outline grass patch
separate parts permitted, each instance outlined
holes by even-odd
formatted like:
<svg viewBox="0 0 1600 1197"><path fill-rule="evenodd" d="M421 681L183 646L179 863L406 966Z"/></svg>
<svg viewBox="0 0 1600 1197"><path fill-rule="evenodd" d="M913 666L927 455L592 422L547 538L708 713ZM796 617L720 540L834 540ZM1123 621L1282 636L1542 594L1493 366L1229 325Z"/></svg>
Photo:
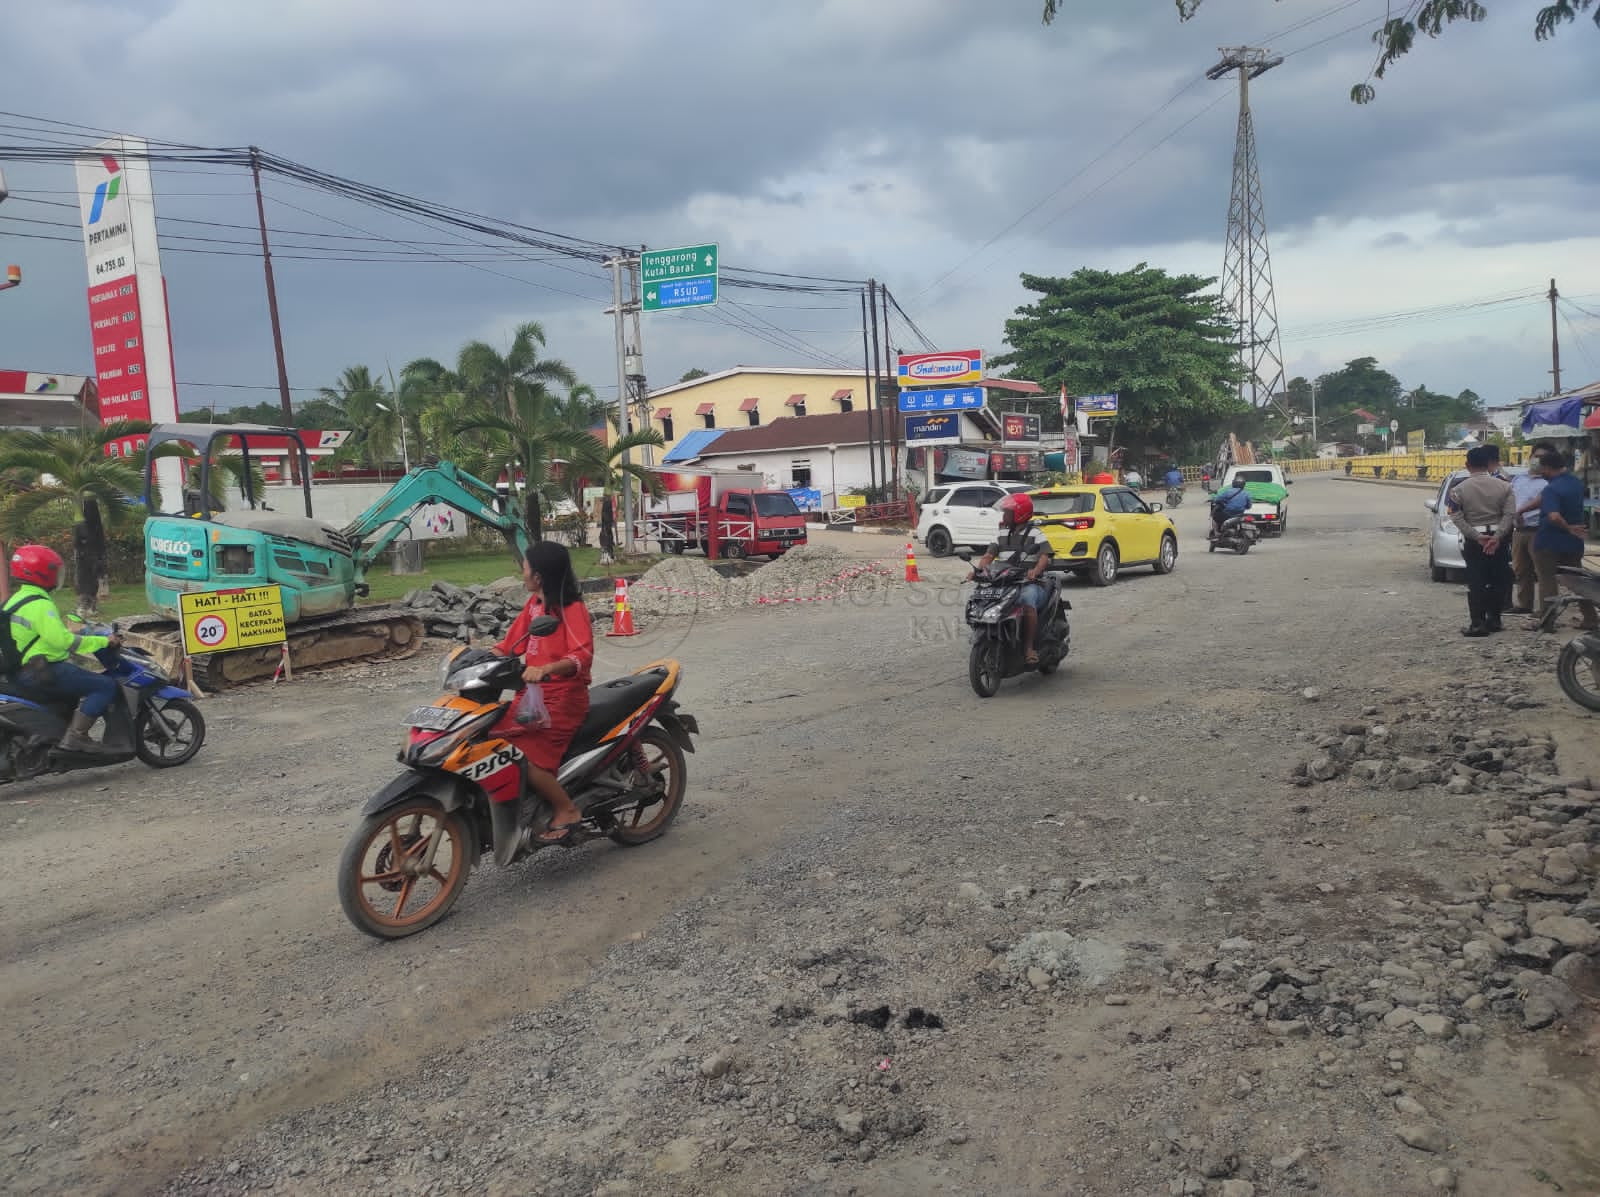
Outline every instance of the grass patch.
<svg viewBox="0 0 1600 1197"><path fill-rule="evenodd" d="M371 591L368 597L360 601L361 605L396 602L411 590L426 587L438 579L462 586L487 583L519 572L517 561L508 551L498 549L489 551L450 551L430 555L421 574L393 575L386 561L375 564L366 579ZM113 584L110 598L101 602L99 618L109 621L150 612L142 583ZM618 567L599 565L599 549L590 547L572 549L573 565L580 578L614 575ZM647 568L660 558L649 556L629 559L629 571ZM69 593L62 604L70 609L72 599Z"/></svg>

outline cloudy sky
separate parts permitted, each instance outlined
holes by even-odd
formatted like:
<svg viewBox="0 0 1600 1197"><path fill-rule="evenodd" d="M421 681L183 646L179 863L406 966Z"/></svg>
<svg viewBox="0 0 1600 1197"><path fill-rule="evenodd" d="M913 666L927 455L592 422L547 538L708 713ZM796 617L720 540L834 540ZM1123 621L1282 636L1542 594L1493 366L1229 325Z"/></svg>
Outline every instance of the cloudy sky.
<svg viewBox="0 0 1600 1197"><path fill-rule="evenodd" d="M1370 353L1411 385L1476 390L1495 403L1549 388L1549 277L1577 304L1600 313L1600 238L1593 221L1600 97L1592 74L1600 33L1585 19L1545 45L1532 40L1533 0L1494 0L1487 23L1454 28L1399 62L1366 108L1345 98L1373 65L1369 35L1393 4L1382 0L1207 0L1196 19L1180 24L1169 0L1068 0L1063 20L1041 27L1038 0L427 0L280 0L259 6L206 0L56 0L6 6L7 88L0 145L37 140L38 117L201 145L256 145L316 168L504 219L608 243L661 247L718 241L725 265L886 281L913 319L941 346L1001 349L1003 321L1025 297L1017 275L1150 264L1214 276L1221 268L1236 115L1235 84L1203 79L1222 45L1265 44L1288 59L1251 88L1289 373L1313 374ZM503 344L518 321L543 321L553 353L570 361L604 394L615 394L608 282L587 262L499 260L454 265L459 239L294 183L268 178L267 218L283 245L342 245L353 262L275 254L290 380L302 399L354 362L382 370L421 355L448 358L469 337ZM229 167L154 168L182 407L271 399L277 389L247 174ZM0 208L0 260L24 265L24 288L0 295L0 367L82 373L90 368L86 282L70 167L1 162L14 196ZM646 316L646 369L656 386L688 369L860 360L860 314L851 297L744 292L714 313ZM1600 319L1562 307L1563 377L1568 386L1600 377ZM374 251L409 248L413 261L373 260Z"/></svg>

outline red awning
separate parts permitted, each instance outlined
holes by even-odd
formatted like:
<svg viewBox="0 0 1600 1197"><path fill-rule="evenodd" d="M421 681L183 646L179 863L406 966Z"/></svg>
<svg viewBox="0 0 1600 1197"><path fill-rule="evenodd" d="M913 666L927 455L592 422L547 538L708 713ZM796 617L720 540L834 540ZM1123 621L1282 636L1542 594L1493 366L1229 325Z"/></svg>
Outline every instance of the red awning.
<svg viewBox="0 0 1600 1197"><path fill-rule="evenodd" d="M1600 408L1596 408L1584 421L1582 426L1587 429L1591 429L1600 428Z"/></svg>
<svg viewBox="0 0 1600 1197"><path fill-rule="evenodd" d="M672 419L672 413L670 408L655 408L655 414L658 418L665 419Z"/></svg>
<svg viewBox="0 0 1600 1197"><path fill-rule="evenodd" d="M715 415L715 404L712 402L707 402L699 405L694 413L698 416Z"/></svg>
<svg viewBox="0 0 1600 1197"><path fill-rule="evenodd" d="M749 412L757 409L760 401L758 397L750 397L742 400L739 409L742 412Z"/></svg>
<svg viewBox="0 0 1600 1197"><path fill-rule="evenodd" d="M852 397L854 392L850 389L841 389L834 392L831 398L835 401Z"/></svg>
<svg viewBox="0 0 1600 1197"><path fill-rule="evenodd" d="M785 402L785 406L794 407L804 405L806 398L805 393L797 393L791 395Z"/></svg>

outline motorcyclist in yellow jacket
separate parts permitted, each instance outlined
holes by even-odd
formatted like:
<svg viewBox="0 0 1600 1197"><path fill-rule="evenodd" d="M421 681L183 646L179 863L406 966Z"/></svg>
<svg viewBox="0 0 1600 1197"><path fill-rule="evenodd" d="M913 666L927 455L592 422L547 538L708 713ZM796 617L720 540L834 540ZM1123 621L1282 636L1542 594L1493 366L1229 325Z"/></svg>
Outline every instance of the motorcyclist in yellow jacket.
<svg viewBox="0 0 1600 1197"><path fill-rule="evenodd" d="M104 746L90 738L89 731L117 697L116 680L75 666L69 661L72 653L89 654L121 644L120 638L74 633L64 623L50 594L60 584L63 562L59 554L43 545L22 545L11 555L8 573L14 584L11 597L4 603L3 614L10 622L10 634L23 662L17 680L35 696L44 699L75 698L80 700L59 747L76 752L105 752Z"/></svg>

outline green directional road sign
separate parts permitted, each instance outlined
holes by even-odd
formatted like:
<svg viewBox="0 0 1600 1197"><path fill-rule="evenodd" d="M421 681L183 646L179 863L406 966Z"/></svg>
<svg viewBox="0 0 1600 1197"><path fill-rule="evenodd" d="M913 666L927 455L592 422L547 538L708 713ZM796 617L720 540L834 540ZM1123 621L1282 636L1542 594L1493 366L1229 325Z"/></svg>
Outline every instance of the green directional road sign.
<svg viewBox="0 0 1600 1197"><path fill-rule="evenodd" d="M717 302L718 279L718 246L711 244L641 253L642 311L652 311L713 305Z"/></svg>

